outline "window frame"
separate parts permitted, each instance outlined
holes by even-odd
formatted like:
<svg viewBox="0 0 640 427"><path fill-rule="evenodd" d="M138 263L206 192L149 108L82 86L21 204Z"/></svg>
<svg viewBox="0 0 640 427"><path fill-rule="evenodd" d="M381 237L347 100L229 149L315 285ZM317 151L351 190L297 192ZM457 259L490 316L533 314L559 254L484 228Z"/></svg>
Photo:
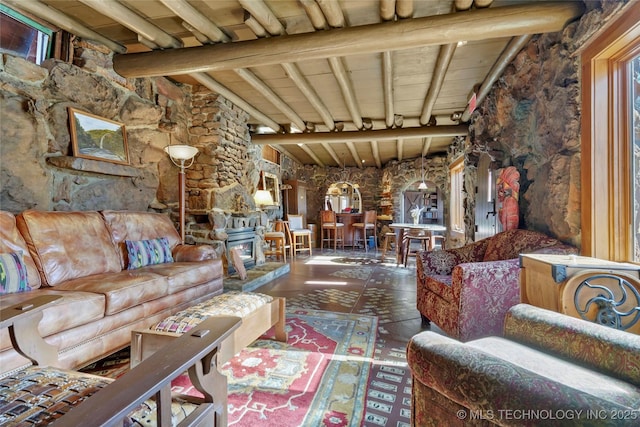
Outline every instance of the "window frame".
<svg viewBox="0 0 640 427"><path fill-rule="evenodd" d="M640 25L637 21L640 11L640 2L635 2L622 10L620 16L590 42L581 54L582 68L582 116L581 121L582 173L582 255L617 261L633 262L633 235L631 154L632 136L629 128L628 77L628 62L640 52Z"/></svg>
<svg viewBox="0 0 640 427"><path fill-rule="evenodd" d="M461 156L452 162L449 167L450 185L450 218L449 223L450 235L463 238L465 233L464 191L464 156Z"/></svg>
<svg viewBox="0 0 640 427"><path fill-rule="evenodd" d="M1 13L21 23L26 26L31 28L38 32L38 34L44 34L48 37L44 54L42 57L37 57L35 62L38 66L45 60L49 58L55 57L54 51L55 49L55 40L54 40L57 30L51 28L25 15L2 4L0 4L0 13Z"/></svg>

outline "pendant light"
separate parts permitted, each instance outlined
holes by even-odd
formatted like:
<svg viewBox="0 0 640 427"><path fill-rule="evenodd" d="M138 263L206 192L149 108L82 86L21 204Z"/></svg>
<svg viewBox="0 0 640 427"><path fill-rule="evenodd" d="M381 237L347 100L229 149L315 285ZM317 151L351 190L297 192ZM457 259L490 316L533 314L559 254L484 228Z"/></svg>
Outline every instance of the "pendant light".
<svg viewBox="0 0 640 427"><path fill-rule="evenodd" d="M419 185L418 188L420 190L425 190L428 188L426 183L425 182L424 162L424 157L422 155L421 159L421 163L422 181Z"/></svg>

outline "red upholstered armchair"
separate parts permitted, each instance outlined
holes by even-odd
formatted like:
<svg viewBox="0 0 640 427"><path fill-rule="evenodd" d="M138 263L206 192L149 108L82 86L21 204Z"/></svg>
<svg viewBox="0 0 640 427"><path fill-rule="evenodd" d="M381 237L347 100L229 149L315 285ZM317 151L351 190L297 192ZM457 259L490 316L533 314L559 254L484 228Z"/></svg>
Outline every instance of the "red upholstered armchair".
<svg viewBox="0 0 640 427"><path fill-rule="evenodd" d="M491 237L459 248L438 251L420 252L417 258L417 306L424 324L433 322L451 337L464 341L482 337L501 334L505 316L509 308L520 302L520 290L519 277L520 269L518 257L522 253L539 253L576 254L578 249L564 244L558 240L534 231L517 229L503 232Z"/></svg>

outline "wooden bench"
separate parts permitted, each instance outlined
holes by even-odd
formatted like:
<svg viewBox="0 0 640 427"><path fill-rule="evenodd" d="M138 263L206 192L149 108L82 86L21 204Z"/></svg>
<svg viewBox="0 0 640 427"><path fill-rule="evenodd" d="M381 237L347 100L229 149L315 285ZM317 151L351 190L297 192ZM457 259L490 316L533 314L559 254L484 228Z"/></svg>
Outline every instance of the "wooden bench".
<svg viewBox="0 0 640 427"><path fill-rule="evenodd" d="M181 311L144 330L134 330L132 334L130 363L132 368L136 366L158 350L204 320L212 317L223 316L236 316L242 318L242 324L221 342L220 352L216 360L219 367L270 329L275 326L275 339L286 343L287 337L285 329L285 299L258 293L233 291L219 295Z"/></svg>
<svg viewBox="0 0 640 427"><path fill-rule="evenodd" d="M32 361L33 365L17 370L0 379L0 398L3 402L0 424L25 425L34 422L39 425L51 424L56 427L74 427L82 425L109 426L132 424L154 426L227 426L227 379L215 368L221 343L240 326L241 320L237 317L219 317L204 320L174 341L173 345L163 348L116 380L64 369L57 368L57 350L45 342L37 331L44 307L56 303L60 296L42 296L0 310L0 328L8 328L13 346L20 353ZM193 385L203 394L205 398L196 398L189 396L171 396L171 381L188 370Z"/></svg>

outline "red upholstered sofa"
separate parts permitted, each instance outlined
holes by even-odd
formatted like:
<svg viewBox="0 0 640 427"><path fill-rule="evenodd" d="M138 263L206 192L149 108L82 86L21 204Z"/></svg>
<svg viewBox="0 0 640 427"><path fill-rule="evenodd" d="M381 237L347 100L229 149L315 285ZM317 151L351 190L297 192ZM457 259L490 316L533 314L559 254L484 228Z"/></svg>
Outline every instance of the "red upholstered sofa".
<svg viewBox="0 0 640 427"><path fill-rule="evenodd" d="M40 295L59 295L63 297L58 303L44 309L39 331L46 341L57 348L61 367L74 369L101 358L129 344L132 330L146 328L172 314L223 292L223 273L222 264L213 247L183 245L173 223L166 215L143 212L113 211L91 212L47 212L30 210L15 216L8 212L0 211L0 255L22 253L23 264L26 269L29 289L25 292L6 293L0 296L0 308L21 303ZM129 270L129 254L125 241L136 242L164 238L174 261L148 265ZM29 361L13 350L6 328L0 332L0 374L28 365Z"/></svg>
<svg viewBox="0 0 640 427"><path fill-rule="evenodd" d="M577 253L577 249L536 231L518 229L503 232L491 237L459 248L437 251L419 252L417 258L417 307L423 319L423 324L433 322L451 337L464 341L482 337L501 334L505 316L509 308L520 302L519 265L518 255L522 253L542 253L573 254Z"/></svg>

